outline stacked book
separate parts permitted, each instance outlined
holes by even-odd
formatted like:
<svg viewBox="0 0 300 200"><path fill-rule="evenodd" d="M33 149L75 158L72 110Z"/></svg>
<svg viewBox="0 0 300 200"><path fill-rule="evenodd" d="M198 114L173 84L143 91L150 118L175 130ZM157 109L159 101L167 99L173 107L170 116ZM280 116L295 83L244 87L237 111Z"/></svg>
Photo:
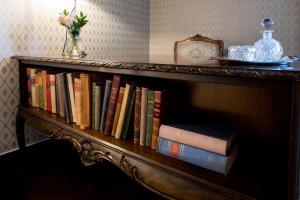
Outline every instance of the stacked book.
<svg viewBox="0 0 300 200"><path fill-rule="evenodd" d="M129 139L133 138L134 143L151 148L156 149L161 118L162 100L166 98L163 90L152 90L145 87L135 86L135 84L127 83L122 84L120 75L114 75L113 80L93 81L89 74L63 73L49 73L45 70L27 68L28 88L28 97L29 105L41 108L50 112L55 113L66 119L66 123L75 123L82 129L86 129L91 128L104 134L112 136L118 139Z"/></svg>
<svg viewBox="0 0 300 200"><path fill-rule="evenodd" d="M161 125L159 132L159 137L157 147L157 152L204 168L223 174L228 174L233 164L237 154L237 145L234 145L235 137L235 133L233 129L227 126L219 124L212 124L207 122L203 124L199 123L195 124L183 124Z"/></svg>

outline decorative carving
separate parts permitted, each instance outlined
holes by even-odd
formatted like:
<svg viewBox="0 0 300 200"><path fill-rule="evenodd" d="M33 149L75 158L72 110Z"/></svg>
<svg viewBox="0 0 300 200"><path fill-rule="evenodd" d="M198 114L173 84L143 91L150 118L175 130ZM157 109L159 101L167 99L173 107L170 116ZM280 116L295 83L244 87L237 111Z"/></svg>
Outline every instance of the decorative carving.
<svg viewBox="0 0 300 200"><path fill-rule="evenodd" d="M82 150L82 152L80 152L81 158L82 163L86 166L89 166L94 164L97 162L102 162L103 158L104 159L113 163L114 163L112 157L110 153L108 152L105 153L99 150L94 149L92 143L89 141L85 140L81 142Z"/></svg>
<svg viewBox="0 0 300 200"><path fill-rule="evenodd" d="M167 73L180 73L202 75L208 75L219 76L232 77L251 78L260 79L283 80L300 80L300 71L299 67L287 66L222 66L218 65L214 66L204 66L189 65L163 64L146 63L128 62L122 62L100 61L84 60L78 59L78 60L58 58L41 57L19 56L15 56L11 58L17 59L21 61L27 61L36 62L37 66L39 64L53 63L75 65L80 65L87 66L108 68L115 69L124 69L140 71L169 72ZM96 67L94 71L97 71Z"/></svg>
<svg viewBox="0 0 300 200"><path fill-rule="evenodd" d="M156 193L168 199L173 199L173 198L161 192L150 186L146 184L140 176L138 170L138 168L130 163L131 162L126 159L125 155L122 155L120 162L120 167L122 170L124 172L130 177L134 180L140 184L144 187L151 191Z"/></svg>

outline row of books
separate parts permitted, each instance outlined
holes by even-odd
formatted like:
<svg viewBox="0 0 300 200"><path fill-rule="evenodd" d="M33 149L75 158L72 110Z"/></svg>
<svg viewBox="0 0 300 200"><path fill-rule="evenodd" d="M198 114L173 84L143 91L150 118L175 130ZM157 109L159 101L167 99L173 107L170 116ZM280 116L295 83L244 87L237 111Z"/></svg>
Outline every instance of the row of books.
<svg viewBox="0 0 300 200"><path fill-rule="evenodd" d="M174 99L170 100L172 96L170 90L152 90L145 87L135 86L135 84L125 83L125 87L121 86L122 81L120 75L114 75L113 80L97 81L92 82L91 75L83 73L78 74L74 73L49 73L45 70L29 68L27 70L29 104L57 114L66 119L66 123L76 123L82 129L86 129L90 128L100 132L106 135L110 135L118 139L133 139L134 143L154 149L159 153L214 171L220 173L225 174L229 173L237 154L237 148L235 144L235 133L232 129L220 124L212 124L203 121L191 124L161 124L162 120L167 117L165 115L170 110L167 104L171 104Z"/></svg>
<svg viewBox="0 0 300 200"><path fill-rule="evenodd" d="M159 137L157 147L157 152L183 161L208 169L225 175L229 173L237 155L237 145L235 141L235 131L230 127L223 124L209 123L207 122L203 123L199 123L195 124L194 123L161 125L159 132Z"/></svg>
<svg viewBox="0 0 300 200"><path fill-rule="evenodd" d="M134 143L146 146L156 150L161 116L161 104L164 92L160 90L152 90L145 87L136 86L127 82L123 88L121 85L121 77L118 75L114 75L113 80L106 80L103 82L92 82L90 74L62 73L49 73L45 70L27 68L28 88L29 105L41 108L50 112L55 113L66 119L66 123L75 123L82 129L86 129L90 128L99 131L105 135L110 135L118 139L123 139L134 138Z"/></svg>

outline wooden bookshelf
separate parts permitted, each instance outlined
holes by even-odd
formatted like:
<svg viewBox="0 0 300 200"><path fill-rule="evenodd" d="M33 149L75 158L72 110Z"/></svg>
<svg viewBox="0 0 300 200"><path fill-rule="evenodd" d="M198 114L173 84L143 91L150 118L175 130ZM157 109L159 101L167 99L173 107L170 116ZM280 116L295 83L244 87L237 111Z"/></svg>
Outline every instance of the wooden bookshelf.
<svg viewBox="0 0 300 200"><path fill-rule="evenodd" d="M190 65L177 65L171 62L169 58L160 56L160 60L150 61L145 59L117 62L90 60L72 60L50 57L39 57L15 56L14 58L19 60L20 78L20 93L21 99L16 122L18 140L21 150L25 148L24 133L24 126L25 122L47 137L69 141L80 154L83 164L90 165L103 160L109 161L118 167L131 178L150 190L167 198L184 199L297 199L298 192L299 156L299 134L300 86L298 81L300 77L300 62L290 66L222 66L215 63L200 66ZM28 106L26 67L46 69L53 72L80 72L91 73L94 79L112 78L113 74L120 74L125 82L132 81L143 84L164 86L176 89L180 95L179 103L183 106L178 109L178 115L194 117L204 116L217 117L238 128L239 148L238 157L231 172L227 175L219 174L157 153L153 150L135 144L130 140L119 140L92 130L82 130L74 124L67 124L63 118L40 109Z"/></svg>

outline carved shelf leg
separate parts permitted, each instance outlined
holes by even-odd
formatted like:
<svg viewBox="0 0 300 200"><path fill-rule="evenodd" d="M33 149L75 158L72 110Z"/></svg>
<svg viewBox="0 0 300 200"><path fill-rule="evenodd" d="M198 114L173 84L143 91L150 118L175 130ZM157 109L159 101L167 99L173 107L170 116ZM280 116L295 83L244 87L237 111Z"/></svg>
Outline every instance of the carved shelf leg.
<svg viewBox="0 0 300 200"><path fill-rule="evenodd" d="M23 115L19 109L16 117L16 134L19 147L21 151L24 151L25 147L25 135L24 131L25 119Z"/></svg>

